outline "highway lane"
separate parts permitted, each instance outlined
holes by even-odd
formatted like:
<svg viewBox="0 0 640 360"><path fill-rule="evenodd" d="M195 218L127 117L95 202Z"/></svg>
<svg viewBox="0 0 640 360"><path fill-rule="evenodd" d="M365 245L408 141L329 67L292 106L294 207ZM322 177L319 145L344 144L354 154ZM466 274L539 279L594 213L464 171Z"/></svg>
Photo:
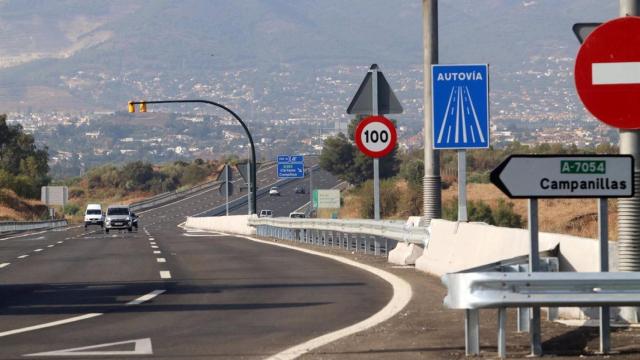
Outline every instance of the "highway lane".
<svg viewBox="0 0 640 360"><path fill-rule="evenodd" d="M134 343L117 344L139 339L138 358L168 357L175 358L262 358L319 335L353 324L371 315L383 307L391 296L390 286L372 274L323 258L220 234L202 233L186 233L176 226L188 215L211 208L211 202L200 196L140 214L141 229L135 233L119 232L107 234L79 229L43 233L44 239L34 240L30 238L0 241L1 254L12 256L25 250L63 242L0 270L0 359L17 359L29 354L113 343L114 346L77 351L123 358L134 355ZM75 321L42 328L28 328L70 319ZM95 356L76 352L75 357L89 358ZM149 345L153 354L144 355ZM45 353L35 358L49 358ZM3 250L11 245L17 249ZM119 355L108 351L124 352Z"/></svg>

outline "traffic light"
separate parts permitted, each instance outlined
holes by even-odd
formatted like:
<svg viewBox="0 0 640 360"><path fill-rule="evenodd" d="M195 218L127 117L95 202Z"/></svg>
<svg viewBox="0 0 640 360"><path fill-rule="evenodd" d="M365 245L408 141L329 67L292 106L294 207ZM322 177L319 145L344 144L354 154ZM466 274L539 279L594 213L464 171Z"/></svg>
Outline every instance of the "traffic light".
<svg viewBox="0 0 640 360"><path fill-rule="evenodd" d="M139 106L139 111L142 113L146 113L147 111L146 103L142 102L141 102Z"/></svg>
<svg viewBox="0 0 640 360"><path fill-rule="evenodd" d="M128 112L130 113L134 113L135 111L135 107L132 101L129 101L128 104Z"/></svg>

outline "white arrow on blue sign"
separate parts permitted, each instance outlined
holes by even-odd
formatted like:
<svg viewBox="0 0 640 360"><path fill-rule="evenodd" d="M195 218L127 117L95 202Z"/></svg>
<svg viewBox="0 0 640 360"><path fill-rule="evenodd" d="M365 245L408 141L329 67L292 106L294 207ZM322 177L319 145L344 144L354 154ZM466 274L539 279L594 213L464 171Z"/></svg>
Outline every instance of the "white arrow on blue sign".
<svg viewBox="0 0 640 360"><path fill-rule="evenodd" d="M278 178L304 178L304 156L300 155L279 155L277 158L277 174Z"/></svg>
<svg viewBox="0 0 640 360"><path fill-rule="evenodd" d="M433 131L432 136L434 149L462 149L485 148L489 147L489 106L488 83L488 64L478 65L432 65L432 91Z"/></svg>

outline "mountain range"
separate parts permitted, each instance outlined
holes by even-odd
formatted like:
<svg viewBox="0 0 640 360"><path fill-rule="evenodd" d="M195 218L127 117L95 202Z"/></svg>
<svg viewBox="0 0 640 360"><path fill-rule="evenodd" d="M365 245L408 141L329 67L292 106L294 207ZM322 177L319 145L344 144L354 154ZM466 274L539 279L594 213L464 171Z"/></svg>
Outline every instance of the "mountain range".
<svg viewBox="0 0 640 360"><path fill-rule="evenodd" d="M300 73L343 65L383 64L384 68L399 72L422 63L422 1L418 0L115 0L108 1L87 0L0 0L0 112L29 109L42 110L108 109L127 99L147 95L144 83L162 75L158 88L171 95L184 79L207 79L211 74L255 68L258 74L291 65ZM617 1L589 0L439 0L439 43L440 61L447 63L491 63L493 72L526 70L532 58L574 57L579 44L570 30L574 22L604 21L617 16ZM259 78L265 89L270 86L269 77Z"/></svg>

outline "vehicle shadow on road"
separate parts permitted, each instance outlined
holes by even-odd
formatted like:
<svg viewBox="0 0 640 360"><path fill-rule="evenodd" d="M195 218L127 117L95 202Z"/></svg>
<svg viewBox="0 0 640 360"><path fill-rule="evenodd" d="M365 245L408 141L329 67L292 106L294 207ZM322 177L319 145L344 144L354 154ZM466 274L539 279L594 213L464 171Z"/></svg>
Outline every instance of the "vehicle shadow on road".
<svg viewBox="0 0 640 360"><path fill-rule="evenodd" d="M158 289L165 289L167 294L176 295L201 294L213 294L231 291L269 291L283 289L302 289L348 287L358 287L366 284L357 282L345 282L306 284L269 283L251 284L229 284L201 285L179 282L111 282L107 283L81 283L0 285L0 316L13 315L56 314L74 314L88 312L152 312L175 311L230 310L242 310L320 306L333 303L329 301L293 302L260 302L234 303L186 304L164 303L156 299L137 306L126 306L128 302ZM248 299L254 298L248 295Z"/></svg>

